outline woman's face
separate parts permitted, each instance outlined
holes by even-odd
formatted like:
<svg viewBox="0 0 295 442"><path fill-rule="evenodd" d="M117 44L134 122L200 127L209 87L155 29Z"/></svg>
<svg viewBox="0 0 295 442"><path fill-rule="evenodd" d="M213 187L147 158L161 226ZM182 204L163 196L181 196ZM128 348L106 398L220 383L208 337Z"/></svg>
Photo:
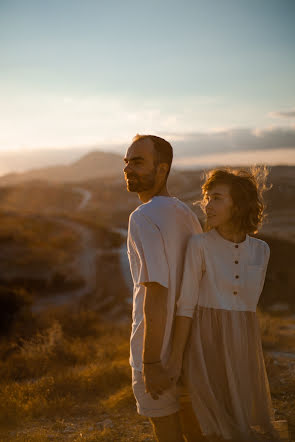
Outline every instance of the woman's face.
<svg viewBox="0 0 295 442"><path fill-rule="evenodd" d="M217 184L205 193L204 197L205 203L205 210L207 218L207 225L212 228L223 227L229 227L232 216L233 205L233 201L230 192L230 187L225 184Z"/></svg>

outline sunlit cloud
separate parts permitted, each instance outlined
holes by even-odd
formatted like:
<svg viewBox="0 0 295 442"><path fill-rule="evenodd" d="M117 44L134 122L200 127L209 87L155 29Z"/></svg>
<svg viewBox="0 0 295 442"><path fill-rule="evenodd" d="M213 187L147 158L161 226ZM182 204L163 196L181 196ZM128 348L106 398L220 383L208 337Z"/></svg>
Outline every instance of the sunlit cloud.
<svg viewBox="0 0 295 442"><path fill-rule="evenodd" d="M220 164L226 165L258 163L265 162L269 164L295 164L295 128L285 128L273 127L262 129L239 128L231 129L223 128L217 131L194 133L170 133L166 130L156 133L171 142L174 150L175 165L182 167L205 167L209 167ZM91 151L100 150L107 152L114 152L123 155L136 132L134 130L129 138L125 143L121 138L120 142L115 141L111 143L92 143L86 144L82 147L72 145L65 148L19 149L18 151L0 152L0 175L12 171L20 171L60 164L69 164ZM148 130L141 133L148 133Z"/></svg>
<svg viewBox="0 0 295 442"><path fill-rule="evenodd" d="M91 145L128 143L136 133L174 134L174 137L181 138L183 133L206 132L218 133L228 130L228 121L233 126L239 126L241 121L245 121L245 111L248 116L251 112L244 106L235 109L234 118L229 111L232 107L227 103L224 97L188 96L147 98L125 96L95 95L90 96L39 94L21 95L3 98L0 103L0 119L1 123L0 140L0 150L4 151L43 148L61 148L75 146L81 147ZM256 115L252 116L256 123Z"/></svg>
<svg viewBox="0 0 295 442"><path fill-rule="evenodd" d="M162 104L162 108L152 100L142 101L123 97L86 97L22 96L6 102L2 101L0 105L1 130L0 135L0 149L3 150L48 147L84 146L103 143L108 144L127 142L138 132L145 133L155 133L155 127L158 132L168 131L172 127L176 130L180 131L192 129L191 122L193 115L170 108L166 102ZM174 103L174 107L182 109L185 105L179 106ZM193 104L191 100L191 109L193 109Z"/></svg>
<svg viewBox="0 0 295 442"><path fill-rule="evenodd" d="M252 165L265 164L269 166L276 165L295 165L295 149L286 149L270 150L264 149L266 150L255 150L251 151L251 155L249 155L249 151L235 152L225 152L221 153L188 157L176 158L174 164L176 167L184 169L216 167L219 166L248 166Z"/></svg>
<svg viewBox="0 0 295 442"><path fill-rule="evenodd" d="M90 96L42 94L34 95L21 95L7 98L0 101L0 142L1 164L0 173L6 173L12 170L25 170L55 164L68 164L89 151L98 150L111 151L123 154L136 133L158 135L168 139L173 144L175 159L198 158L213 155L225 155L243 152L253 152L253 157L260 152L295 148L295 124L291 120L284 128L274 125L270 127L256 124L241 127L240 120L244 121L242 112L235 122L231 115L226 115L227 106L224 97L193 96L189 97L164 97L144 99L125 96L96 95ZM233 122L229 128L228 121Z"/></svg>
<svg viewBox="0 0 295 442"><path fill-rule="evenodd" d="M287 111L271 112L269 115L270 117L275 118L284 118L286 119L291 118L295 118L295 109Z"/></svg>
<svg viewBox="0 0 295 442"><path fill-rule="evenodd" d="M229 152L235 152L261 150L295 149L295 128L287 128L273 127L264 129L237 128L213 132L203 133L194 133L179 135L176 137L172 134L170 139L175 147L175 152L178 157L185 157L194 155L203 156L218 153L225 154Z"/></svg>

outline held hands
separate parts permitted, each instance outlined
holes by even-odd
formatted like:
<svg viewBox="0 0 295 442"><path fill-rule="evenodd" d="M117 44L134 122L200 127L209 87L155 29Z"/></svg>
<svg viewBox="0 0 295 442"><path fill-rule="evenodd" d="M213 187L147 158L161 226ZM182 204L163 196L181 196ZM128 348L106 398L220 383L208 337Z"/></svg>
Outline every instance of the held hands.
<svg viewBox="0 0 295 442"><path fill-rule="evenodd" d="M181 374L182 366L182 359L179 355L175 355L171 354L169 359L164 368L160 362L149 364L143 364L143 377L145 385L145 392L150 393L153 399L157 400L162 393L166 390L172 387L173 384L176 384Z"/></svg>
<svg viewBox="0 0 295 442"><path fill-rule="evenodd" d="M153 399L157 400L161 394L172 386L172 382L169 378L167 370L163 368L161 362L155 362L157 363L145 364L143 366L143 377L145 385L145 392L150 393Z"/></svg>
<svg viewBox="0 0 295 442"><path fill-rule="evenodd" d="M180 377L182 369L182 357L175 355L171 353L168 361L165 367L168 373L169 378L173 383L177 383L177 382Z"/></svg>

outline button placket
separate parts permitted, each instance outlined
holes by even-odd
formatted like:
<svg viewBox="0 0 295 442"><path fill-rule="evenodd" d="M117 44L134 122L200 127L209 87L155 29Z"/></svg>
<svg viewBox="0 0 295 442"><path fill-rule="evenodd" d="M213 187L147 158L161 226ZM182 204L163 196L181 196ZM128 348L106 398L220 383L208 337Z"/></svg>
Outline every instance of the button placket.
<svg viewBox="0 0 295 442"><path fill-rule="evenodd" d="M234 272L233 279L233 287L234 287L233 291L233 295L238 295L240 284L240 266L238 266L238 265L240 261L240 248L238 244L236 244L234 245L233 254Z"/></svg>

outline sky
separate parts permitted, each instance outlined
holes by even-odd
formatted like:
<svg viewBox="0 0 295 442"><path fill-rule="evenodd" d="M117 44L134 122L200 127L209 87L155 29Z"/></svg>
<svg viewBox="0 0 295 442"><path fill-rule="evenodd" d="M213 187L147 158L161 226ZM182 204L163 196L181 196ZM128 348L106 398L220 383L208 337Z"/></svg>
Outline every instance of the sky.
<svg viewBox="0 0 295 442"><path fill-rule="evenodd" d="M184 165L207 161L247 161L250 151L252 160L295 164L295 0L144 0L50 0L0 0L0 165L0 173L18 168L72 161L85 151L100 149L123 153L136 133L152 133L166 138L173 144L176 161Z"/></svg>

